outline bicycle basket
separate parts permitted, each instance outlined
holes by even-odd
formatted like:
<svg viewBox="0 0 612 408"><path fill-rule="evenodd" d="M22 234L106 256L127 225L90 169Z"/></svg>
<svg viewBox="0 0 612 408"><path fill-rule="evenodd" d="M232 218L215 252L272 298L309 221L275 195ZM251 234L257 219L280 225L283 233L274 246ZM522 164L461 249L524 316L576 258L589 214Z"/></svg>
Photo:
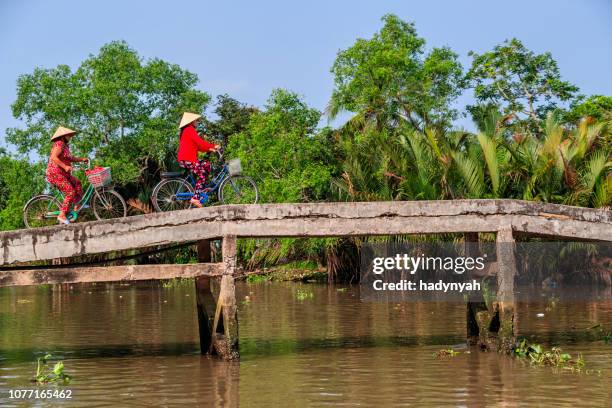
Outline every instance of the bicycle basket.
<svg viewBox="0 0 612 408"><path fill-rule="evenodd" d="M242 169L240 159L233 159L228 161L228 166L229 174L232 175L237 175L241 173Z"/></svg>
<svg viewBox="0 0 612 408"><path fill-rule="evenodd" d="M112 182L111 171L111 167L97 167L93 169L86 172L86 175L89 181L93 186L97 188L106 186Z"/></svg>

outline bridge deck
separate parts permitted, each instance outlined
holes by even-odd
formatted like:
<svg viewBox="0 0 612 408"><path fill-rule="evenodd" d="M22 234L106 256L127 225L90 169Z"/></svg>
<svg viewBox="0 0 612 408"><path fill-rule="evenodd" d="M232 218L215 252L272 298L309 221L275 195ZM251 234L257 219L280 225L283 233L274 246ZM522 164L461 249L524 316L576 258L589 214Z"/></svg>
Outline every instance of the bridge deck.
<svg viewBox="0 0 612 408"><path fill-rule="evenodd" d="M506 227L516 232L567 238L612 241L612 214L609 210L574 207L516 200L449 200L444 201L375 202L284 204L232 205L135 216L125 218L35 229L0 232L0 265L46 260L175 243L217 238L225 236L248 237L305 237L478 232L494 232Z"/></svg>

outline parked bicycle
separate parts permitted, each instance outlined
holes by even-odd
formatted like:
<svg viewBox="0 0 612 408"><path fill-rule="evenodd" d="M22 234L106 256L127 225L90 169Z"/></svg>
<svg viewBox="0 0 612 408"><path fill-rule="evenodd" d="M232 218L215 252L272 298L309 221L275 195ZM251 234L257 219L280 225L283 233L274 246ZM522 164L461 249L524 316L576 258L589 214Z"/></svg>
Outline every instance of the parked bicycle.
<svg viewBox="0 0 612 408"><path fill-rule="evenodd" d="M220 171L208 182L200 201L203 204L210 201L211 196L216 194L219 202L223 204L256 204L260 198L257 186L254 180L247 176L241 175L241 165L239 159L235 159L225 162L222 149L217 151L219 161ZM192 174L187 171L179 172L161 172L162 179L153 190L152 199L153 205L156 211L161 212L186 209L193 207L190 201L194 194L195 180Z"/></svg>
<svg viewBox="0 0 612 408"><path fill-rule="evenodd" d="M90 206L96 219L100 220L127 217L127 206L123 198L111 185L112 179L110 167L90 169L90 162L87 162L85 175L90 183L78 204L79 210L70 212L67 216L70 222L75 222L81 212ZM63 197L62 193L57 190L55 194L42 194L32 197L25 205L23 211L23 220L27 228L32 228L56 225Z"/></svg>

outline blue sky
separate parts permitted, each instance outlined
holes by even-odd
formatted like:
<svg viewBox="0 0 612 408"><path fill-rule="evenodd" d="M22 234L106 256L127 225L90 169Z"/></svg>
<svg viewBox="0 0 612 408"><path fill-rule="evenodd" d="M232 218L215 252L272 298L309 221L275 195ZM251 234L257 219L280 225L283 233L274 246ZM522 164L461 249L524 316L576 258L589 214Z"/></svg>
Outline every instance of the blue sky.
<svg viewBox="0 0 612 408"><path fill-rule="evenodd" d="M283 87L298 92L310 105L323 110L329 99L333 84L329 71L338 50L347 48L359 37L369 37L380 28L381 15L392 13L415 23L419 34L425 38L428 46L449 46L459 54L465 67L469 64L468 51L484 52L508 38L517 37L529 48L537 52L550 51L558 62L563 78L579 86L582 93L612 95L612 24L612 0L535 0L495 1L491 0L367 1L244 1L146 1L0 0L0 145L6 127L20 125L12 116L10 107L15 98L16 80L19 74L30 73L37 66L50 68L62 63L75 67L90 54L96 53L103 44L113 40L125 40L145 58L156 57L175 63L199 75L199 87L213 95L227 93L240 100L258 106L263 105L274 87ZM470 101L469 92L458 101L459 109ZM458 120L458 125L470 128L469 119Z"/></svg>

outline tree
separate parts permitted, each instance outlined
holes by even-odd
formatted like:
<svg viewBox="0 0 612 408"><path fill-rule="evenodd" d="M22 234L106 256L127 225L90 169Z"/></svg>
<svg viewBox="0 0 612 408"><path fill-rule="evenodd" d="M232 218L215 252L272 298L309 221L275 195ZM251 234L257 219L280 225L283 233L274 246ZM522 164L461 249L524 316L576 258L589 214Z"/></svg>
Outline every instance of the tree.
<svg viewBox="0 0 612 408"><path fill-rule="evenodd" d="M44 164L31 164L28 160L24 159L16 158L0 151L0 230L9 230L23 228L22 208L27 201L33 195L33 191L41 191L45 184L44 175Z"/></svg>
<svg viewBox="0 0 612 408"><path fill-rule="evenodd" d="M204 121L207 135L218 141L223 146L227 146L228 140L231 135L238 133L245 129L249 122L251 114L255 113L257 110L256 108L242 103L226 94L217 96L214 112L218 119L214 121L205 118Z"/></svg>
<svg viewBox="0 0 612 408"><path fill-rule="evenodd" d="M265 111L253 113L246 129L231 137L227 154L240 157L246 173L257 179L263 202L298 202L322 200L327 197L331 178L335 170L335 166L331 151L326 144L326 139L316 132L321 113L309 107L294 93L280 89L273 91L265 107Z"/></svg>
<svg viewBox="0 0 612 408"><path fill-rule="evenodd" d="M425 55L425 39L418 37L414 24L403 21L395 15L386 15L382 18L383 28L370 39L358 39L353 46L339 52L331 70L334 76L335 86L328 109L330 116L335 117L340 111L344 110L356 113L356 118L363 122L374 122L378 129L395 127L399 124L407 123L416 130L422 130L428 126L447 126L457 113L449 105L459 95L462 88L462 68L457 59L457 55L448 48L434 48Z"/></svg>
<svg viewBox="0 0 612 408"><path fill-rule="evenodd" d="M209 95L194 88L198 81L197 75L159 59L144 60L124 42L112 42L103 46L97 55L91 55L74 71L64 64L51 69L36 68L33 73L20 76L17 82L17 98L12 107L14 117L25 122L26 128L7 128L7 140L16 145L21 153L35 152L44 157L50 150L49 138L56 126L63 125L80 130L81 134L74 139L72 146L77 154L95 156L99 162L113 168L113 177L120 183L139 182L151 165L165 167L173 158L177 147L178 121L182 111L203 112L209 100Z"/></svg>
<svg viewBox="0 0 612 408"><path fill-rule="evenodd" d="M559 102L570 101L578 90L576 86L562 80L557 64L550 53L536 54L528 49L516 38L496 46L493 50L480 55L472 51L468 54L472 57L472 64L466 78L474 89L474 95L478 101L485 104L491 103L502 108L504 114L512 115L519 120L527 119L538 126L548 112L558 107ZM478 105L467 108L478 117Z"/></svg>
<svg viewBox="0 0 612 408"><path fill-rule="evenodd" d="M571 105L570 110L565 119L570 122L577 122L582 118L589 117L600 121L603 120L612 120L612 96L594 95L587 98L582 96L576 99Z"/></svg>

